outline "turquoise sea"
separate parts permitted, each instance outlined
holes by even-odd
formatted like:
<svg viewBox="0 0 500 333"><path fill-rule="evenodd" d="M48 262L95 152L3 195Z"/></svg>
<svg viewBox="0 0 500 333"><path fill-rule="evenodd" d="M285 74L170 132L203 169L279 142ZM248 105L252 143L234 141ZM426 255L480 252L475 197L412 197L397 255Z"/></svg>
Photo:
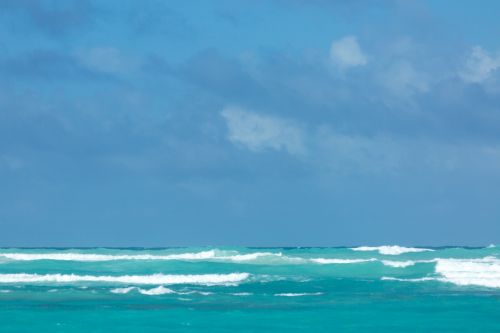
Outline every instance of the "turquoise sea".
<svg viewBox="0 0 500 333"><path fill-rule="evenodd" d="M381 246L349 248L215 248L116 249L100 248L36 249L0 248L0 332L104 332L399 332L500 332L500 248L493 246L482 248L464 248L456 247L434 248Z"/></svg>

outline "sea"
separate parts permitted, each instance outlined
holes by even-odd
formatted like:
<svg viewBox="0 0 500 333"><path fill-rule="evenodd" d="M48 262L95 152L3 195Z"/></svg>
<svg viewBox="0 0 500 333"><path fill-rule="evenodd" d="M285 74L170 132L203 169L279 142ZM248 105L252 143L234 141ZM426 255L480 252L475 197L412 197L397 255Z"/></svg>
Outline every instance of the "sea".
<svg viewBox="0 0 500 333"><path fill-rule="evenodd" d="M226 247L170 248L0 248L0 333L88 332L135 332L139 333L160 332L451 332L500 332L500 247L410 247L387 245L381 246L337 247L246 248Z"/></svg>

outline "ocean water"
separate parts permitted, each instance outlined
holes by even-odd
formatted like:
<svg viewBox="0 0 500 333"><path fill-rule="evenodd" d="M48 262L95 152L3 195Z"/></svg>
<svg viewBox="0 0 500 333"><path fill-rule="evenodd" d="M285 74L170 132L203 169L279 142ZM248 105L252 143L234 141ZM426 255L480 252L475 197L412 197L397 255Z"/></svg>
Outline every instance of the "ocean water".
<svg viewBox="0 0 500 333"><path fill-rule="evenodd" d="M493 246L482 248L414 248L394 246L347 248L206 248L126 249L88 248L84 249L28 249L8 248L0 249L0 332L249 332L500 332L500 248Z"/></svg>

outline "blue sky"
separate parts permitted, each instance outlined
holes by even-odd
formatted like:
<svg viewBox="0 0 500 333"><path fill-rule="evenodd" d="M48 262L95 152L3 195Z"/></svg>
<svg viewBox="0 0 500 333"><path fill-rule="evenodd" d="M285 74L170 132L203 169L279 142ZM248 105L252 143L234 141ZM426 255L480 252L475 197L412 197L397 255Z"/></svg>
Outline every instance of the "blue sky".
<svg viewBox="0 0 500 333"><path fill-rule="evenodd" d="M420 245L481 245L500 242L500 51L499 1L323 1L319 0L219 1L50 1L8 0L0 2L0 244L4 246L51 246L308 245L401 244Z"/></svg>

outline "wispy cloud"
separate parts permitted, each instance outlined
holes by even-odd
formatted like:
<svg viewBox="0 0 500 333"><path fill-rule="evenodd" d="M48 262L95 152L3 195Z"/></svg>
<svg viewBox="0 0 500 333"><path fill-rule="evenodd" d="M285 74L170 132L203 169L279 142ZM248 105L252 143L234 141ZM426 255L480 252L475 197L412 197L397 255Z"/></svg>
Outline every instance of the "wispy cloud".
<svg viewBox="0 0 500 333"><path fill-rule="evenodd" d="M83 65L93 71L111 74L124 74L138 66L137 62L129 56L123 54L119 49L112 47L97 47L85 50L82 50L77 53L77 57Z"/></svg>
<svg viewBox="0 0 500 333"><path fill-rule="evenodd" d="M330 56L335 65L343 69L360 66L366 65L368 61L366 56L361 49L357 41L356 37L352 36L348 36L341 39L334 41L331 46L330 51Z"/></svg>
<svg viewBox="0 0 500 333"><path fill-rule="evenodd" d="M489 78L491 74L499 68L500 68L500 55L492 55L481 47L476 45L472 50L463 67L459 74L462 79L467 82L473 83L477 83L482 82Z"/></svg>
<svg viewBox="0 0 500 333"><path fill-rule="evenodd" d="M429 92L434 82L432 77L424 70L415 68L412 62L404 59L399 59L378 71L375 75L375 79L382 89L379 96L383 101L385 105L391 108L402 108L415 110L419 107L416 98Z"/></svg>
<svg viewBox="0 0 500 333"><path fill-rule="evenodd" d="M284 150L293 155L303 154L305 150L303 131L295 124L292 121L282 118L265 115L261 115L257 113L248 111L238 107L226 107L221 113L227 124L229 132L228 139L234 144L242 146L252 151L256 152L268 150Z"/></svg>

